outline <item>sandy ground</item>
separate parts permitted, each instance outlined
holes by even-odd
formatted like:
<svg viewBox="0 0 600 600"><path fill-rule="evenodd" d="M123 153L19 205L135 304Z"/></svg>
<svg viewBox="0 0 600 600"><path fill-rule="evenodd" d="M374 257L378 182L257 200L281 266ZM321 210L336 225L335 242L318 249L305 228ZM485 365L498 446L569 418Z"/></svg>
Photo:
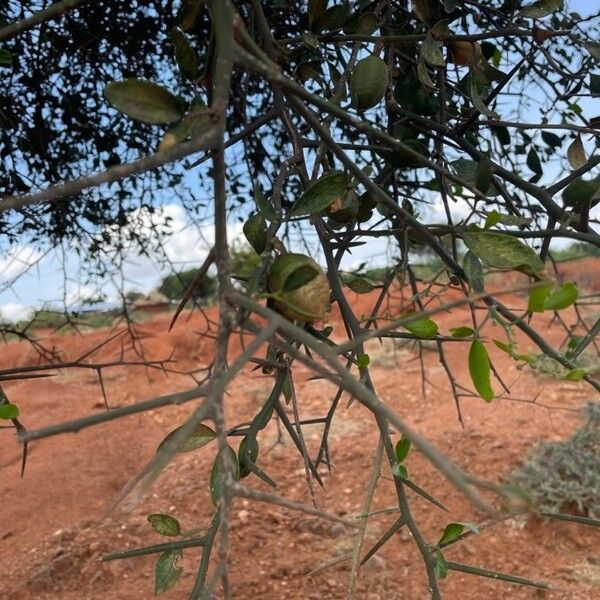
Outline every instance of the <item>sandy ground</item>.
<svg viewBox="0 0 600 600"><path fill-rule="evenodd" d="M217 448L212 444L192 453L178 455L137 506L125 510L120 506L101 520L117 493L152 458L160 441L194 408L191 404L152 411L32 444L24 479L20 479L20 447L11 431L0 431L0 497L3 503L0 524L0 598L15 599L140 599L152 597L155 555L107 563L99 562L101 554L166 541L151 530L145 515L162 511L177 516L185 529L207 526L213 511L206 482ZM381 398L460 466L481 477L502 483L537 441L565 439L580 422L576 410L595 395L585 383L561 381L518 370L509 356L491 348L494 364L511 390L510 396L488 404L474 397L462 401L465 428L460 425L447 379L435 351L422 352L427 379L423 396L419 356L413 347L372 342L369 347L375 383ZM349 577L348 562L310 573L348 552L353 542L352 532L339 525L287 510L236 499L231 525L231 581L233 598L344 599ZM600 595L600 532L574 524L510 519L447 549L446 559L548 581L558 590L539 591L453 572L440 585L445 598L503 598L592 599ZM314 488L319 507L350 519L360 512L378 437L369 413L356 402L347 408L345 398L335 416L331 438L332 473L324 473L324 488ZM95 371L66 369L49 379L5 383L8 396L20 406L23 423L32 429L105 410ZM361 569L357 597L368 600L428 598L423 568L410 535L403 528ZM200 335L208 328L202 314L184 314L172 332L167 334L168 315L158 316L137 326L147 358L173 358L176 369L186 371L208 366L212 357L213 341ZM411 478L450 507L450 515L415 497L412 503L416 519L428 540L435 543L446 524L453 521L480 523L485 519L415 451L406 459ZM141 367L116 367L103 373L107 396L112 407L127 405L194 384L188 376L163 373ZM302 461L289 440L279 445L274 422L261 433L259 465L278 483L280 495L310 504ZM226 405L229 426L251 420L267 397L273 378L248 369L229 389ZM336 391L332 384L309 380L310 373L301 366L294 373L301 419L324 416ZM73 359L108 337L108 330L64 335L40 332L40 341L55 348L64 359ZM164 598L185 598L193 585L199 557L198 549L184 550L182 579ZM0 348L1 368L34 363L39 359L27 344L12 342ZM455 343L448 353L448 361L459 382L470 387L467 368L468 343ZM383 512L369 520L364 547L369 548L397 517ZM395 495L387 466L374 499L374 510L393 506ZM469 312L459 309L436 316L442 333L457 325L469 325ZM564 339L564 330L545 315L536 317L534 322L557 347ZM119 360L123 348L117 338L93 355L95 361ZM584 261L565 270L569 277L591 277L590 285L599 284L591 274L598 264ZM311 456L317 451L321 425L304 428ZM373 297L351 295L353 306L368 313ZM264 483L251 475L244 483L268 492ZM502 338L500 328L488 326L486 339ZM523 305L523 297L504 299L513 306ZM241 349L239 338L232 341L232 357ZM565 310L566 323L574 323L574 315ZM522 342L523 352L533 347ZM126 358L135 354L126 348Z"/></svg>

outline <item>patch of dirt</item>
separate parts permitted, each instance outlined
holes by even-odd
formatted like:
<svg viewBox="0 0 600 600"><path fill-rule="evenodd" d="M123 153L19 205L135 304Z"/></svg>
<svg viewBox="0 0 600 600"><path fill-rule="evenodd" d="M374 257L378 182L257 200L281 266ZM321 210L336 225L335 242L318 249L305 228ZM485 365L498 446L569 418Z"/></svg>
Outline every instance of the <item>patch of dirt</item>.
<svg viewBox="0 0 600 600"><path fill-rule="evenodd" d="M118 493L152 458L160 441L192 411L193 403L150 411L31 444L25 477L20 480L20 447L11 431L1 431L0 480L2 515L0 522L0 597L14 599L143 599L152 597L155 555L100 563L103 554L166 541L151 530L145 516L156 511L175 515L185 530L206 527L214 511L206 484L216 451L214 443L194 452L178 455L139 503L127 512L121 506L102 519ZM511 395L488 404L473 396L461 402L465 428L460 425L447 378L436 353L426 348L421 355L408 344L371 341L368 346L379 396L456 463L477 476L501 483L537 441L565 439L580 423L576 410L595 395L586 383L555 380L518 369L507 355L492 347L489 352ZM343 561L323 569L352 550L353 533L342 525L273 506L236 499L231 522L231 585L233 598L337 599L346 597L350 565ZM446 559L551 582L557 590L540 591L454 572L440 583L443 597L467 599L504 598L588 599L599 596L600 531L569 523L510 519L445 550ZM315 499L321 508L351 520L360 513L378 439L368 410L344 396L334 419L330 439L331 473L323 472L324 487L315 486ZM33 429L104 411L103 399L95 370L63 370L50 379L4 383L9 398L20 406L24 426ZM360 572L357 597L366 600L428 598L424 569L409 533L402 528ZM167 334L169 315L158 316L138 326L147 359L175 359L170 367L181 372L208 367L213 357L213 344L205 315L184 314L172 332ZM481 523L483 518L419 453L412 451L406 463L412 479L448 506L449 515L417 497L412 503L414 516L428 541L435 542L449 521ZM193 386L188 375L143 368L117 366L104 372L104 384L110 407L122 406ZM260 466L280 485L278 493L290 499L310 504L302 460L288 439L279 444L277 426L272 422L261 434ZM228 427L250 420L265 400L273 380L249 368L230 388L226 403ZM294 371L300 415L303 420L323 416L331 404L336 387L321 380L309 380L310 373L301 366ZM108 337L108 331L93 331L81 335L40 332L39 341L55 348L63 360L73 360ZM195 578L200 550L184 550L182 579L164 598L186 598ZM447 344L446 358L459 383L471 388L467 366L468 342ZM39 363L30 346L13 341L0 349L1 368ZM133 349L116 338L97 351L90 360L105 362L137 359ZM370 519L362 554L376 541L398 516L382 511ZM374 511L394 506L395 492L386 466L374 500ZM470 323L470 312L461 308L435 315L441 331ZM557 347L563 341L565 329L545 315L535 315L534 322ZM313 457L318 449L322 425L305 426L306 442ZM351 295L356 314L369 314L376 297ZM485 339L504 339L502 329L488 324ZM398 297L388 307L393 314L408 309L405 296L403 304ZM243 482L265 492L271 489L253 476ZM510 306L523 306L523 296L509 296L503 301ZM242 339L232 338L231 356L241 351ZM522 353L534 349L520 337ZM564 310L565 323L574 323L574 315ZM421 386L422 367L426 375L425 396ZM206 316L216 319L214 308Z"/></svg>

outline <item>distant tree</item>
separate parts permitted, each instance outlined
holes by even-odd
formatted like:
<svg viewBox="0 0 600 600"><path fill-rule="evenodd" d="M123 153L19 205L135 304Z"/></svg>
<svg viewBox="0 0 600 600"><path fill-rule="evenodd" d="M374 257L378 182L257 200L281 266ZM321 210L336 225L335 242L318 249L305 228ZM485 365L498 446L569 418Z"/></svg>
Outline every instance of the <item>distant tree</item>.
<svg viewBox="0 0 600 600"><path fill-rule="evenodd" d="M144 297L144 295L142 292L135 290L130 290L125 293L125 298L127 302L132 303Z"/></svg>
<svg viewBox="0 0 600 600"><path fill-rule="evenodd" d="M177 273L171 274L163 278L161 284L156 290L171 300L180 300L193 281L199 269L190 269ZM217 290L217 283L215 277L207 273L196 287L193 297L196 301L200 301L204 303L214 298Z"/></svg>

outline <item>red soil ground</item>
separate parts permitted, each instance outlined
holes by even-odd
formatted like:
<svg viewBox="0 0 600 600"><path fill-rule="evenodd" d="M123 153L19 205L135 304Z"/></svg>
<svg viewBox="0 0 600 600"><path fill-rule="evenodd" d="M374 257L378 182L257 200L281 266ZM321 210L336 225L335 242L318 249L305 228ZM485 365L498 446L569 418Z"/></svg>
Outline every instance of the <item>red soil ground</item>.
<svg viewBox="0 0 600 600"><path fill-rule="evenodd" d="M104 564L98 559L105 553L166 541L151 530L145 515L164 511L177 516L186 530L207 525L213 511L206 482L216 452L213 444L192 453L178 455L146 495L133 508L118 507L101 520L117 493L151 459L164 436L182 422L193 406L181 405L145 413L31 444L25 477L20 479L20 446L11 431L0 431L0 497L2 501L0 524L0 599L140 599L152 597L155 555ZM580 423L576 410L596 394L587 384L553 380L517 370L511 358L491 348L494 364L511 390L511 400L503 398L488 404L474 397L462 401L465 428L460 425L448 382L435 352L424 351L427 380L423 396L418 355L409 347L389 348L370 344L374 379L381 398L455 462L473 474L497 482L503 481L538 441L565 439ZM233 598L337 599L346 596L349 568L344 562L311 575L311 571L344 554L352 546L352 533L341 526L285 509L238 500L234 503L231 527L231 579ZM600 595L600 531L573 524L510 519L446 550L445 558L550 582L559 589L544 592L453 572L440 584L444 598L505 598L590 599ZM332 473L324 475L324 489L314 490L319 507L349 519L360 512L378 437L369 413L355 402L347 409L345 400L334 420L331 438ZM105 410L95 371L65 369L48 379L4 383L9 398L20 406L23 424L33 429ZM357 597L365 600L428 598L423 568L410 535L401 529L361 571ZM210 364L213 342L199 334L206 330L206 322L200 314L184 314L172 332L167 334L168 315L137 325L148 358L165 359L172 355L177 369L185 372ZM412 478L451 508L448 515L416 497L412 503L416 520L429 541L435 542L446 524L453 521L480 523L485 519L415 451L406 460ZM105 371L104 382L111 407L128 405L192 385L191 378L138 367L118 367ZM310 503L302 461L289 441L276 445L277 430L273 423L262 432L259 464L280 486L279 494L294 500ZM273 380L249 369L230 387L226 405L228 426L250 420L265 400ZM322 416L329 406L336 388L322 381L310 381L308 371L300 366L294 374L301 419ZM39 332L40 341L55 347L63 359L73 359L108 338L107 330L64 335ZM38 359L28 344L12 342L0 348L0 368L36 363ZM194 580L199 551L184 551L182 580L163 597L186 598ZM470 387L467 368L468 343L455 343L448 353L448 361L459 382ZM596 261L582 261L564 270L570 278L586 277L589 290L599 285ZM366 551L397 517L384 512L370 519L364 546ZM386 467L375 497L374 510L395 505L393 487ZM469 325L469 313L462 308L436 315L442 334L455 325ZM564 331L545 314L533 321L556 346L563 340ZM121 344L115 339L91 357L96 361L119 360ZM321 426L311 426L304 431L312 456L318 446ZM374 297L351 295L357 313L370 311ZM269 491L262 482L252 476L244 481L260 490ZM510 306L523 306L523 296L503 298ZM502 337L497 327L488 326L487 339ZM232 356L241 349L239 338L232 343ZM565 310L566 323L574 323L574 315ZM522 351L532 349L532 343L522 342Z"/></svg>

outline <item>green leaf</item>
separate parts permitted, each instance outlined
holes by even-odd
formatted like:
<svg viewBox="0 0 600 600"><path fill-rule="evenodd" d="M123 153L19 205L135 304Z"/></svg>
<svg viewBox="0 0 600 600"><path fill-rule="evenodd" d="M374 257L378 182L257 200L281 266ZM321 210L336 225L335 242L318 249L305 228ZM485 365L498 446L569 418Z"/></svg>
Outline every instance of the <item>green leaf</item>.
<svg viewBox="0 0 600 600"><path fill-rule="evenodd" d="M319 20L319 25L322 29L333 30L341 28L344 24L350 15L350 5L348 0L342 0L342 2L328 8Z"/></svg>
<svg viewBox="0 0 600 600"><path fill-rule="evenodd" d="M507 127L503 126L492 126L492 131L502 146L510 145L511 141L511 136L509 131Z"/></svg>
<svg viewBox="0 0 600 600"><path fill-rule="evenodd" d="M591 73L590 76L590 83L589 88L592 95L593 96L599 96L600 94L600 74L595 74Z"/></svg>
<svg viewBox="0 0 600 600"><path fill-rule="evenodd" d="M433 66L444 67L446 63L442 53L443 45L442 41L437 40L429 33L421 46L420 53L425 62Z"/></svg>
<svg viewBox="0 0 600 600"><path fill-rule="evenodd" d="M217 455L210 473L209 486L212 501L215 506L219 504L223 494L225 470L224 463L225 460L229 461L230 470L235 481L239 480L240 476L238 459L234 450L228 444L225 448L221 449Z"/></svg>
<svg viewBox="0 0 600 600"><path fill-rule="evenodd" d="M436 553L436 561L434 569L435 576L437 580L443 580L447 576L448 572L448 566L445 560L442 552L439 549Z"/></svg>
<svg viewBox="0 0 600 600"><path fill-rule="evenodd" d="M203 424L200 424L192 430L188 438L182 441L177 451L181 453L188 452L198 449L206 445L216 438L216 433L209 427ZM177 428L168 434L159 445L157 449L157 453L161 451L166 444L174 437L175 437L184 426L182 426Z"/></svg>
<svg viewBox="0 0 600 600"><path fill-rule="evenodd" d="M284 293L291 292L307 284L315 278L319 273L316 268L309 264L305 264L300 266L290 273L283 284L282 291Z"/></svg>
<svg viewBox="0 0 600 600"><path fill-rule="evenodd" d="M126 115L133 119L152 124L169 124L180 120L184 115L184 111L179 99L166 89L154 83L141 79L131 78L120 81L114 81L108 84L105 89L105 96L109 103Z"/></svg>
<svg viewBox="0 0 600 600"><path fill-rule="evenodd" d="M421 339L434 339L438 332L438 326L434 321L427 317L424 317L401 326Z"/></svg>
<svg viewBox="0 0 600 600"><path fill-rule="evenodd" d="M261 189L258 183L254 183L254 200L257 207L266 220L271 221L275 221L277 218L277 214L273 206L270 201L266 198Z"/></svg>
<svg viewBox="0 0 600 600"><path fill-rule="evenodd" d="M563 138L560 136L551 132L546 131L542 131L541 134L542 140L549 146L553 148L559 148L562 144Z"/></svg>
<svg viewBox="0 0 600 600"><path fill-rule="evenodd" d="M147 516L147 520L151 523L153 529L158 533L165 536L177 536L181 534L180 524L177 519L167 514L155 513Z"/></svg>
<svg viewBox="0 0 600 600"><path fill-rule="evenodd" d="M585 180L579 177L569 184L563 191L562 198L564 205L575 208L575 209L590 202L594 205L600 200L600 176L590 180Z"/></svg>
<svg viewBox="0 0 600 600"><path fill-rule="evenodd" d="M367 369L370 363L370 356L367 354L362 354L358 356L357 361L357 366L359 370L359 371L363 371Z"/></svg>
<svg viewBox="0 0 600 600"><path fill-rule="evenodd" d="M527 157L526 162L529 169L538 175L542 175L543 171L539 157L535 149L532 147L529 151Z"/></svg>
<svg viewBox="0 0 600 600"><path fill-rule="evenodd" d="M293 217L317 214L330 206L338 199L342 199L345 195L349 185L349 180L347 175L341 172L333 171L323 176L308 187L292 208L289 215Z"/></svg>
<svg viewBox="0 0 600 600"><path fill-rule="evenodd" d="M583 379L587 373L586 369L580 368L575 368L570 370L564 378L565 380L574 381L579 381Z"/></svg>
<svg viewBox="0 0 600 600"><path fill-rule="evenodd" d="M544 270L544 264L533 249L526 245L517 238L511 235L486 231L475 230L463 233L463 239L468 249L490 267L503 270L517 270L535 276Z"/></svg>
<svg viewBox="0 0 600 600"><path fill-rule="evenodd" d="M11 52L3 48L0 48L0 65L5 65L10 66L12 65L13 57Z"/></svg>
<svg viewBox="0 0 600 600"><path fill-rule="evenodd" d="M449 329L453 338L464 338L472 336L474 334L474 330L472 328L464 326L453 328Z"/></svg>
<svg viewBox="0 0 600 600"><path fill-rule="evenodd" d="M477 188L485 195L488 191L492 182L492 167L491 162L488 156L484 156L478 164L475 173L475 183Z"/></svg>
<svg viewBox="0 0 600 600"><path fill-rule="evenodd" d="M10 403L0 404L0 419L9 420L17 418L19 415L19 409L17 405Z"/></svg>
<svg viewBox="0 0 600 600"><path fill-rule="evenodd" d="M488 229L491 228L497 224L502 221L502 216L497 210L491 210L486 217L484 225L484 229Z"/></svg>
<svg viewBox="0 0 600 600"><path fill-rule="evenodd" d="M473 73L471 73L468 78L469 84L469 95L473 105L478 112L492 119L499 119L500 115L488 107L481 96Z"/></svg>
<svg viewBox="0 0 600 600"><path fill-rule="evenodd" d="M395 449L396 459L398 463L402 463L407 457L410 451L411 443L409 439L403 437L403 438L399 440L396 444Z"/></svg>
<svg viewBox="0 0 600 600"><path fill-rule="evenodd" d="M468 250L463 258L463 268L470 283L472 289L477 292L480 293L484 291L484 275L482 265L480 260L474 253Z"/></svg>
<svg viewBox="0 0 600 600"><path fill-rule="evenodd" d="M438 541L437 546L441 546L446 545L455 540L464 532L465 527L462 523L458 523L454 522L456 523L451 523L446 526L442 535Z"/></svg>
<svg viewBox="0 0 600 600"><path fill-rule="evenodd" d="M579 293L577 286L573 283L567 282L548 296L545 302L545 310L552 310L556 311L561 310L570 306L577 300Z"/></svg>
<svg viewBox="0 0 600 600"><path fill-rule="evenodd" d="M328 0L309 0L308 5L308 16L309 24L311 28L319 21L324 14L327 6Z"/></svg>
<svg viewBox="0 0 600 600"><path fill-rule="evenodd" d="M242 230L247 240L256 253L260 255L265 251L267 242L267 228L265 219L262 213L257 213L257 214L250 216L244 224Z"/></svg>
<svg viewBox="0 0 600 600"><path fill-rule="evenodd" d="M182 76L192 81L197 77L198 71L198 62L195 50L192 47L189 40L183 31L177 27L173 27L170 33L174 47L176 59Z"/></svg>
<svg viewBox="0 0 600 600"><path fill-rule="evenodd" d="M259 452L259 446L256 437L251 437L245 436L242 440L239 447L238 455L240 478L245 478L252 472L247 463L256 463Z"/></svg>
<svg viewBox="0 0 600 600"><path fill-rule="evenodd" d="M545 309L546 300L552 288L552 284L545 281L543 285L534 287L530 289L527 311L531 313L538 312L543 312Z"/></svg>
<svg viewBox="0 0 600 600"><path fill-rule="evenodd" d="M522 360L530 364L535 363L536 361L536 357L532 355L528 354L519 354L514 351L511 346L499 340L493 340L494 344L501 350L510 355L513 359L518 360Z"/></svg>
<svg viewBox="0 0 600 600"><path fill-rule="evenodd" d="M475 388L480 395L486 402L492 402L494 395L490 382L490 364L487 351L483 343L478 339L474 339L471 345L468 361L469 363L469 371Z"/></svg>
<svg viewBox="0 0 600 600"><path fill-rule="evenodd" d="M478 163L472 160L463 158L459 158L449 163L456 174L457 175L472 186L477 188L477 173ZM489 188L486 193L487 196L499 195L499 191L493 183Z"/></svg>
<svg viewBox="0 0 600 600"><path fill-rule="evenodd" d="M356 277L344 281L345 285L346 285L354 292L358 294L364 294L372 291L377 288L366 279L361 277Z"/></svg>
<svg viewBox="0 0 600 600"><path fill-rule="evenodd" d="M371 35L379 28L379 22L376 14L372 12L366 12L352 17L344 24L344 33L351 34Z"/></svg>
<svg viewBox="0 0 600 600"><path fill-rule="evenodd" d="M392 474L396 477L398 477L402 479L408 479L408 472L405 466L397 463L392 464Z"/></svg>
<svg viewBox="0 0 600 600"><path fill-rule="evenodd" d="M159 557L155 566L155 595L161 595L175 585L183 573L183 569L176 566L177 562L182 558L182 550L170 550L162 553Z"/></svg>
<svg viewBox="0 0 600 600"><path fill-rule="evenodd" d="M539 0L527 6L521 11L520 16L532 18L542 18L562 9L564 5L564 0Z"/></svg>

